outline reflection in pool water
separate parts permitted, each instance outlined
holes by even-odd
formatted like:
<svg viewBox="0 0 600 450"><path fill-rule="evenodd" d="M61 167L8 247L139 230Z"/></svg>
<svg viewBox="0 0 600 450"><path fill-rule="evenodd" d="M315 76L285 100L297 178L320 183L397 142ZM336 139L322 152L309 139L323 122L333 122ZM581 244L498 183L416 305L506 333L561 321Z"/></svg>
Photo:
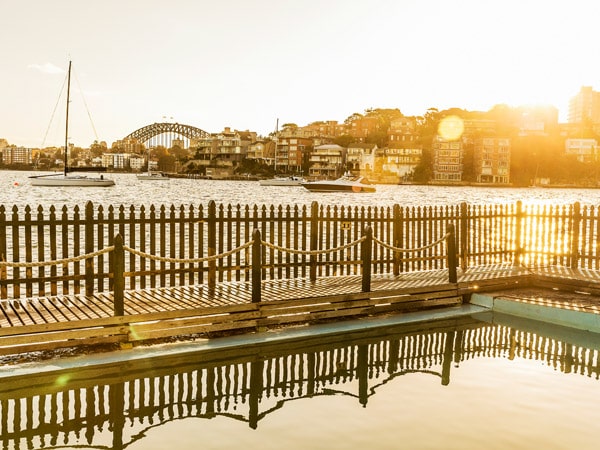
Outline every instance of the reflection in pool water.
<svg viewBox="0 0 600 450"><path fill-rule="evenodd" d="M488 316L398 326L320 338L317 342L270 343L256 347L177 355L48 373L36 373L3 379L0 388L0 434L3 448L26 449L58 448L161 449L227 449L240 447L268 449L427 448L596 448L595 428L600 416L595 393L600 389L598 355L600 339L597 335L495 315L491 324Z"/></svg>

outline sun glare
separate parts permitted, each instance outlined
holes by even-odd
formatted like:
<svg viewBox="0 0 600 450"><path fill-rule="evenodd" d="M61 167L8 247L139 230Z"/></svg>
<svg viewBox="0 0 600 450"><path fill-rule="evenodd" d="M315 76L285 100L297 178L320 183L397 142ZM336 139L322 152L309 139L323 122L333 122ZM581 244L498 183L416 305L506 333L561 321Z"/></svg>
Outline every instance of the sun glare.
<svg viewBox="0 0 600 450"><path fill-rule="evenodd" d="M454 115L449 116L445 117L440 121L438 128L438 133L443 139L451 141L459 139L461 137L464 130L464 124L463 120L459 117Z"/></svg>

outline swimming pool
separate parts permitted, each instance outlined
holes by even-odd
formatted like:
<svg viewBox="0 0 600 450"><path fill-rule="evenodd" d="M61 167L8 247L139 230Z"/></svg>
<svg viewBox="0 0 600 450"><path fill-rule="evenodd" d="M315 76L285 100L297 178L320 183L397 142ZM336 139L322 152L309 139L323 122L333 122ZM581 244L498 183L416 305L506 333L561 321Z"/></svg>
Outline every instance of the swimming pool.
<svg viewBox="0 0 600 450"><path fill-rule="evenodd" d="M259 449L339 449L358 448L381 449L466 449L597 448L596 428L600 418L598 405L600 336L591 333L489 312L457 316L447 315L436 320L391 324L336 333L316 334L311 338L284 340L274 339L252 346L215 347L209 351L164 352L159 356L112 361L101 357L92 364L84 358L68 368L51 361L55 369L35 370L36 365L3 377L0 389L0 432L3 448L18 449L64 448L191 449Z"/></svg>

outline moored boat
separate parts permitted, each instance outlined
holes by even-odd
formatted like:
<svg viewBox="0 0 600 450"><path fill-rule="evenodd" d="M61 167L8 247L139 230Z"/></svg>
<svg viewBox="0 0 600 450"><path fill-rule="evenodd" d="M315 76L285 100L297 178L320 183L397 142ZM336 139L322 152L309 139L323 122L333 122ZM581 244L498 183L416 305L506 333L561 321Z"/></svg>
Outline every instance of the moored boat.
<svg viewBox="0 0 600 450"><path fill-rule="evenodd" d="M148 171L150 172L141 173L137 175L137 179L142 180L168 180L169 176L161 172L152 172Z"/></svg>
<svg viewBox="0 0 600 450"><path fill-rule="evenodd" d="M259 180L259 184L262 186L301 186L303 182L307 182L304 178L297 176L289 176L287 177L277 177L270 179Z"/></svg>
<svg viewBox="0 0 600 450"><path fill-rule="evenodd" d="M371 193L376 192L376 188L366 178L347 173L335 180L324 180L309 182L303 182L301 186L312 192L343 192L366 193Z"/></svg>
<svg viewBox="0 0 600 450"><path fill-rule="evenodd" d="M32 186L60 186L91 187L106 187L116 185L112 179L105 179L103 175L95 176L90 176L74 174L70 174L69 172L77 171L78 169L70 169L68 165L68 141L69 119L70 86L71 76L71 60L69 62L67 77L66 117L65 120L65 139L63 160L64 168L63 173L58 173L30 176L30 182ZM91 170L97 170L96 167Z"/></svg>

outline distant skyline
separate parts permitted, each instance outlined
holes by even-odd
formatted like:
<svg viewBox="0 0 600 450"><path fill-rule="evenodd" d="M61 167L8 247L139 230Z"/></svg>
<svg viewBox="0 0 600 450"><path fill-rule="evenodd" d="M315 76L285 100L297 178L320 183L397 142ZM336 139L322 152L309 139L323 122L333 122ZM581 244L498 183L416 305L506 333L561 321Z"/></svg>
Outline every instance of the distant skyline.
<svg viewBox="0 0 600 450"><path fill-rule="evenodd" d="M423 115L431 106L442 110L454 107L483 112L500 103L511 106L548 105L558 108L561 121L567 121L568 101L584 86L600 87L600 41L597 37L597 19L600 15L600 2L579 0L564 2L537 0L358 0L225 0L215 1L173 0L169 2L154 0L51 0L1 0L0 61L0 136L12 144L34 147L64 144L64 98L57 102L69 59L74 63L69 141L84 148L97 139L110 144L139 128L155 122L171 121L195 126L212 133L227 127L267 134L275 130L276 121L304 125L317 120L343 120L368 108L399 108L404 115Z"/></svg>

